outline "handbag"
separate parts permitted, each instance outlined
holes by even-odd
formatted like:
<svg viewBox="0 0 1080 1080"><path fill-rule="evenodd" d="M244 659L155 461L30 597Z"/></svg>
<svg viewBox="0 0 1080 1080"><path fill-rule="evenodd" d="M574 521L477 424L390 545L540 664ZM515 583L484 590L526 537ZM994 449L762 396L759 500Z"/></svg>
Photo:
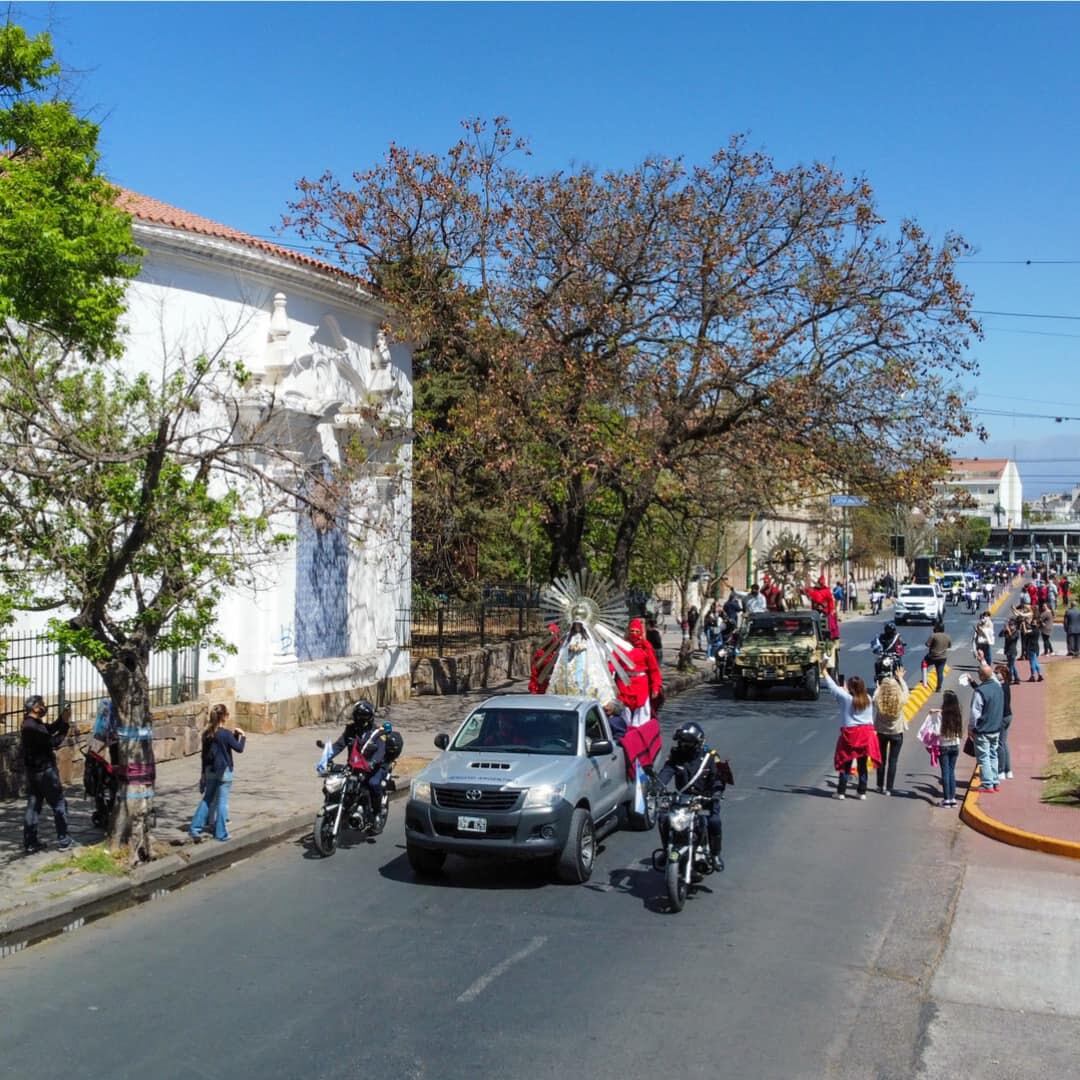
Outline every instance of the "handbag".
<svg viewBox="0 0 1080 1080"><path fill-rule="evenodd" d="M975 748L973 738L969 733L962 747L963 754L973 757L975 756Z"/></svg>

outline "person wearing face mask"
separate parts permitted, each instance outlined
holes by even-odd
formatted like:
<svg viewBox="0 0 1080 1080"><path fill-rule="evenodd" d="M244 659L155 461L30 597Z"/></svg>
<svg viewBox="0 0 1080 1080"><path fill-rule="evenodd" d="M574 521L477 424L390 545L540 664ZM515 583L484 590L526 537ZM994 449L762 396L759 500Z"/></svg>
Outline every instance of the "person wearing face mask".
<svg viewBox="0 0 1080 1080"><path fill-rule="evenodd" d="M46 721L47 707L41 695L34 694L26 698L20 735L21 747L27 782L28 796L24 820L23 837L24 854L33 854L44 850L46 845L38 839L38 821L43 802L48 804L53 812L58 850L66 850L74 845L68 831L67 808L55 753L67 737L70 726L70 705L65 705L55 721Z"/></svg>

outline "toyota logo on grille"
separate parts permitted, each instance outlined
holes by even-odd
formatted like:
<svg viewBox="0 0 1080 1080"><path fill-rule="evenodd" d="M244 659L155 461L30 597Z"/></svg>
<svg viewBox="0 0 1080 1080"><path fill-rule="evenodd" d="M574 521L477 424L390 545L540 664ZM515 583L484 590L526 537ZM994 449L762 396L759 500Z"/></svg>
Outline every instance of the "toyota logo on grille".
<svg viewBox="0 0 1080 1080"><path fill-rule="evenodd" d="M481 800L483 796L483 792L479 789L469 789L464 793L467 800L475 802Z"/></svg>

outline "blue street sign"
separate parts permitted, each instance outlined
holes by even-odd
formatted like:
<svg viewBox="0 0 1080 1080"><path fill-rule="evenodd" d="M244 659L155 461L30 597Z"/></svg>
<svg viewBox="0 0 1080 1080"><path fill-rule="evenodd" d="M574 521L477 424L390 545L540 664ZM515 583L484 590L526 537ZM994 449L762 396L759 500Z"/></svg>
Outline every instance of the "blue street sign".
<svg viewBox="0 0 1080 1080"><path fill-rule="evenodd" d="M859 496L844 494L836 494L830 496L830 506L835 507L862 507L866 505L866 500Z"/></svg>

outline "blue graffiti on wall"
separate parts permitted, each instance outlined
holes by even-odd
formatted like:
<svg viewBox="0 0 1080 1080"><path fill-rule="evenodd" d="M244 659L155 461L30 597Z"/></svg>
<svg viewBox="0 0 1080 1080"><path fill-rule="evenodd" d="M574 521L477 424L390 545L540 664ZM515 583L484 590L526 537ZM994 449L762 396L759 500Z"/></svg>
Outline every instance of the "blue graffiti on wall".
<svg viewBox="0 0 1080 1080"><path fill-rule="evenodd" d="M298 513L297 534L295 624L296 657L301 661L343 656L348 654L347 600L348 596L348 554L346 533L337 525L319 529L308 512L302 510Z"/></svg>

